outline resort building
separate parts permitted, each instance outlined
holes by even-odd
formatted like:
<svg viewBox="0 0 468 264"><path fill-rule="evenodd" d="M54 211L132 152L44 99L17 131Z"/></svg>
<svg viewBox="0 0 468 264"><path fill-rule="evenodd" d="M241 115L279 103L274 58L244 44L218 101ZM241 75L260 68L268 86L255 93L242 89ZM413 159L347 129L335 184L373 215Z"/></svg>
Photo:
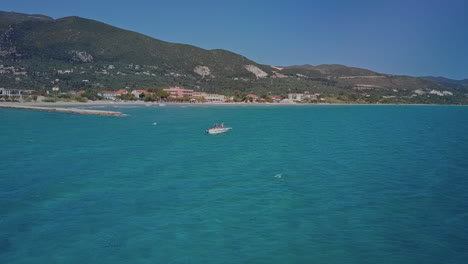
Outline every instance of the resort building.
<svg viewBox="0 0 468 264"><path fill-rule="evenodd" d="M195 99L199 99L206 98L207 94L208 93L202 92L198 92L194 91L192 94L192 97Z"/></svg>
<svg viewBox="0 0 468 264"><path fill-rule="evenodd" d="M206 94L205 99L207 100L205 101L212 102L224 102L226 101L226 97L224 95L214 94Z"/></svg>
<svg viewBox="0 0 468 264"><path fill-rule="evenodd" d="M170 88L164 89L162 90L170 94L169 95L169 96L175 98L192 97L193 95L193 90L183 89L185 88L179 87L172 87Z"/></svg>
<svg viewBox="0 0 468 264"><path fill-rule="evenodd" d="M97 94L103 97L104 99L111 100L117 100L121 95L129 93L125 89L121 89L117 91L103 91Z"/></svg>
<svg viewBox="0 0 468 264"><path fill-rule="evenodd" d="M198 101L217 102L224 102L227 100L226 96L218 94L210 94L203 92L193 92L192 95L192 97Z"/></svg>
<svg viewBox="0 0 468 264"><path fill-rule="evenodd" d="M298 102L302 101L306 99L311 100L317 100L320 94L310 94L309 91L305 91L304 93L290 93L288 94L288 98L290 101L294 101Z"/></svg>

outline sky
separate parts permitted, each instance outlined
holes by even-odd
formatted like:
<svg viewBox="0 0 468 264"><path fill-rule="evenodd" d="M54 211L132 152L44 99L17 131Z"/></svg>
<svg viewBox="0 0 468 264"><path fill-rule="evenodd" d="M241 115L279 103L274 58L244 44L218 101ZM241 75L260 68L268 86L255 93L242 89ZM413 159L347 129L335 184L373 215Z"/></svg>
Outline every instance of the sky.
<svg viewBox="0 0 468 264"><path fill-rule="evenodd" d="M290 0L286 1L268 0L233 0L229 1L217 0L138 0L128 1L82 0L78 1L54 0L17 0L3 2L0 6L0 10L34 14L42 14L57 18L69 16L78 16L96 20L122 28L138 32L165 41L188 44L207 49L226 49L240 54L258 63L281 66L308 64L340 64L368 69L383 73L400 74L415 76L442 76L454 79L468 78L468 0L389 0L385 1L353 0Z"/></svg>

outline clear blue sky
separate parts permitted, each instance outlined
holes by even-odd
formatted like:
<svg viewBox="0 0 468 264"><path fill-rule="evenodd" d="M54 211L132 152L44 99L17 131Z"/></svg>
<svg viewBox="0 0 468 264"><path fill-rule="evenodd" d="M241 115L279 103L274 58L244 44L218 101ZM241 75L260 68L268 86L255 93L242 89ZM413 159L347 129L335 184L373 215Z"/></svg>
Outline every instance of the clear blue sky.
<svg viewBox="0 0 468 264"><path fill-rule="evenodd" d="M328 1L298 0L281 1L245 0L197 0L189 1L177 0L167 1L149 0L115 1L83 0L77 1L55 0L17 0L3 2L0 9L7 11L44 14L55 18L74 15L97 20L119 27L139 32L165 41L190 44L208 49L221 48L241 54L259 63L274 65L321 64L341 64L370 69L380 72L418 76L426 75L443 76L456 79L468 78L468 0L390 0L386 1L332 0Z"/></svg>

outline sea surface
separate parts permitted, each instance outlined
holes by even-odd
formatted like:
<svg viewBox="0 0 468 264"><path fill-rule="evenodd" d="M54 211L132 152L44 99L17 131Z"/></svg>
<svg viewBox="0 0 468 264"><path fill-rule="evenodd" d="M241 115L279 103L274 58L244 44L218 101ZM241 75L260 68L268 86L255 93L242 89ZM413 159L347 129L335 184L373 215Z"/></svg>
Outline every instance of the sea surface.
<svg viewBox="0 0 468 264"><path fill-rule="evenodd" d="M23 263L113 263L341 263L468 263L468 107L441 106L178 106L107 107L94 109L123 111L128 117L112 117L0 109L0 263L10 264ZM226 134L208 135L203 132L215 123L221 123L234 128Z"/></svg>

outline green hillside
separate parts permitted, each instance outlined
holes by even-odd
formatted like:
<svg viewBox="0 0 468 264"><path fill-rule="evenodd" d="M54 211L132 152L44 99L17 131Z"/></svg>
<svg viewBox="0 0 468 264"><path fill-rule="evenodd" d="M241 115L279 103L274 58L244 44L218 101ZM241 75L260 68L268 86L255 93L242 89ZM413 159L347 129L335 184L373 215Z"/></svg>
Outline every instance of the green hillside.
<svg viewBox="0 0 468 264"><path fill-rule="evenodd" d="M50 17L42 15L34 15L36 14L30 15L12 12L6 12L0 11L0 30L6 30L8 29L10 25L19 23L27 21L51 21L54 20Z"/></svg>
<svg viewBox="0 0 468 264"><path fill-rule="evenodd" d="M65 61L72 61L74 52L84 52L92 56L94 62L119 62L159 66L169 69L186 72L192 72L195 67L199 65L209 67L213 75L227 76L232 75L244 75L248 73L243 66L247 64L257 64L242 56L223 50L205 50L191 45L177 44L162 41L134 32L120 29L97 21L76 17L67 17L62 19L52 20L33 20L17 19L17 23L13 24L13 30L10 34L18 53L27 58L53 59Z"/></svg>

